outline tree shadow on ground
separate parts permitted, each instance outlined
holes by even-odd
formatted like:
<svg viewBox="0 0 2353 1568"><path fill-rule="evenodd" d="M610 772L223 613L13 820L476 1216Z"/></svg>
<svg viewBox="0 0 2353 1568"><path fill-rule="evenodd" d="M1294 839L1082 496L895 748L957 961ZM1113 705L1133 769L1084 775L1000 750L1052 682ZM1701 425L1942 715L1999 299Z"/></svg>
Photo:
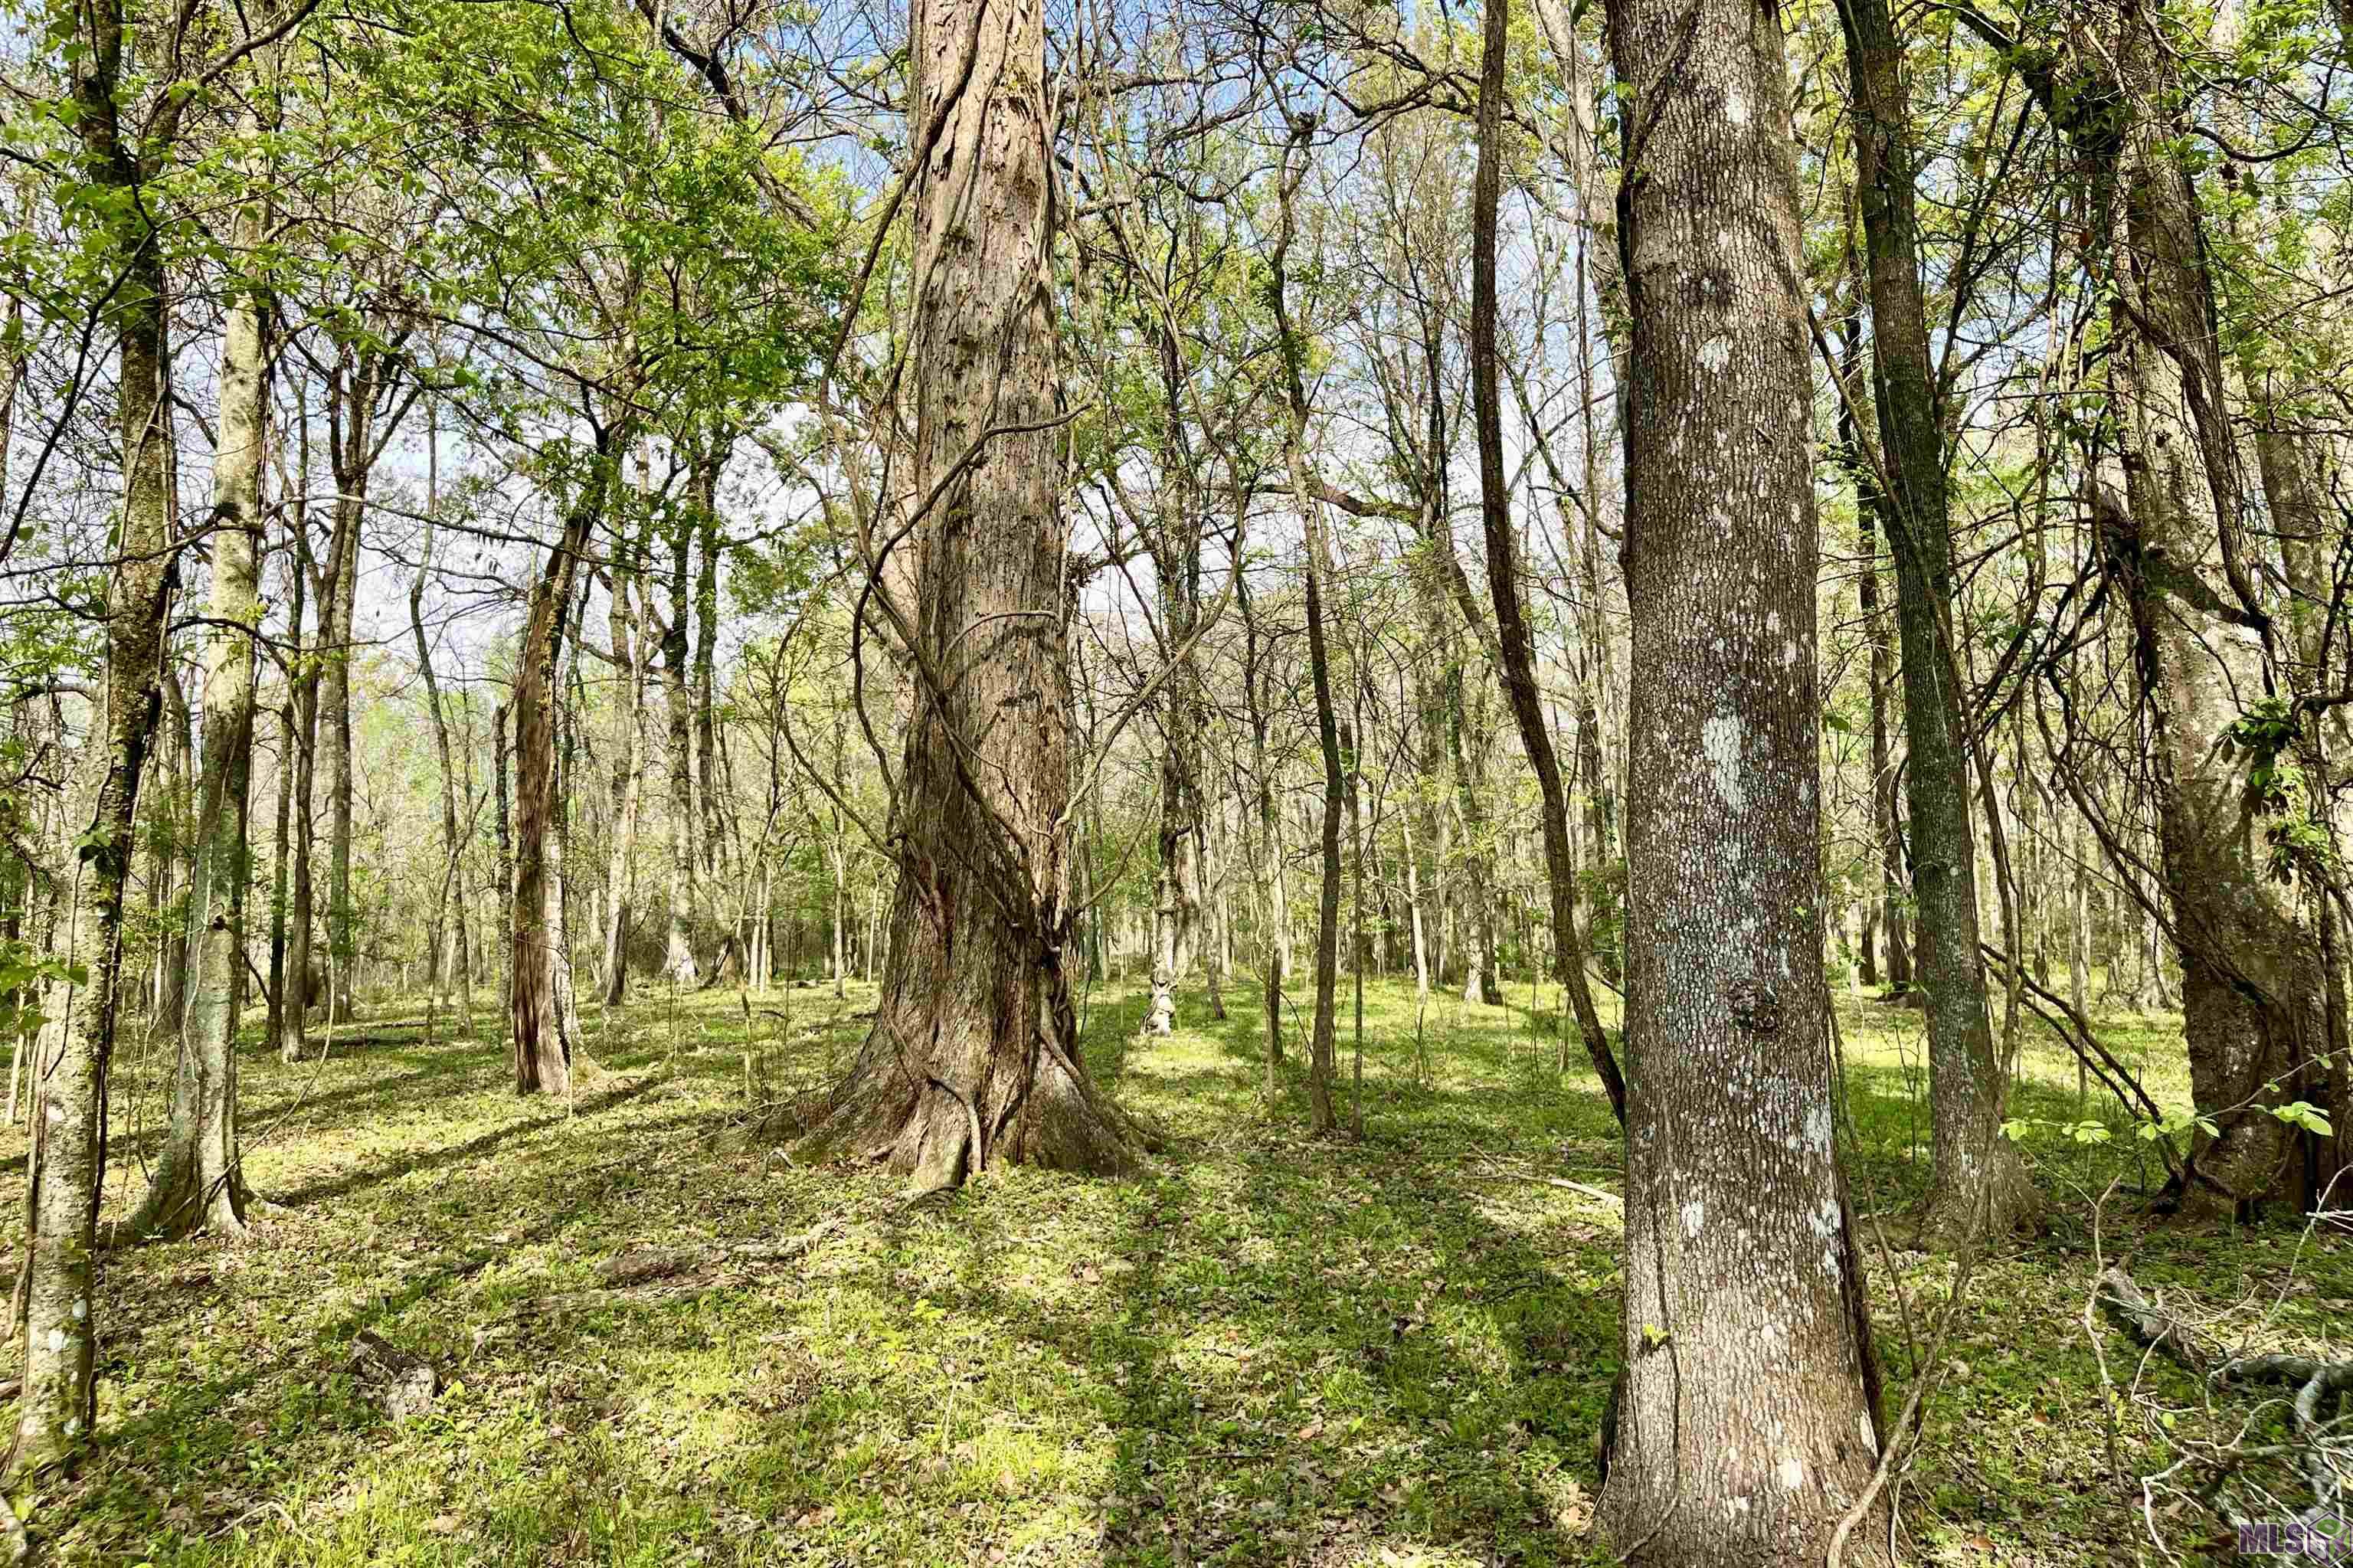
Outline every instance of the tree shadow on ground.
<svg viewBox="0 0 2353 1568"><path fill-rule="evenodd" d="M577 1100L562 1112L509 1123L466 1141L434 1151L352 1171L278 1195L270 1201L282 1209L296 1209L324 1201L343 1197L420 1172L440 1170L478 1160L514 1141L624 1105L659 1087L662 1079L647 1075Z"/></svg>

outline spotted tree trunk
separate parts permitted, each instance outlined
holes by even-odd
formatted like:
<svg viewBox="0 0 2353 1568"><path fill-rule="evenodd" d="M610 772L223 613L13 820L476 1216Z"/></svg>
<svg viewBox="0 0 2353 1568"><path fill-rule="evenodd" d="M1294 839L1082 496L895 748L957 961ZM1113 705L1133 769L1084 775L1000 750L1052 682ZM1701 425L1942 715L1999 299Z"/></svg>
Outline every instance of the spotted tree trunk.
<svg viewBox="0 0 2353 1568"><path fill-rule="evenodd" d="M1637 139L1623 207L1631 333L1625 567L1631 616L1628 1081L1623 1386L1600 1522L1630 1562L1686 1568L1821 1561L1839 1520L1862 1499L1877 1457L1874 1385L1860 1267L1836 1159L1822 942L1815 599L1818 566L1804 276L1782 34L1773 8L1750 0L1610 0L1610 46ZM1849 1563L1886 1563L1883 1502L1847 1541Z"/></svg>

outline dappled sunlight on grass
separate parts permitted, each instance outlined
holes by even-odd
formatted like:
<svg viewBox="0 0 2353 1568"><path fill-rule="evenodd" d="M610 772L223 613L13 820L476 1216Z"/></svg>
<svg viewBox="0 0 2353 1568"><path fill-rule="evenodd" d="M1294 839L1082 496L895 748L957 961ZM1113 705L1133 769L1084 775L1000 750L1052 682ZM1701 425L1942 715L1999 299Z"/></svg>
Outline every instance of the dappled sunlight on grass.
<svg viewBox="0 0 2353 1568"><path fill-rule="evenodd" d="M1617 1141L1607 1105L1585 1067L1556 1074L1553 1010L1467 1005L1382 981L1366 991L1362 1141L1306 1136L1302 1020L1287 1018L1282 1099L1266 1107L1256 988L1229 984L1223 1022L1189 991L1174 1039L1135 1040L1145 997L1099 990L1089 1001L1088 1054L1171 1143L1139 1179L1114 1183L1012 1170L912 1213L899 1181L873 1169L804 1170L750 1136L761 1087L817 1082L854 1050L872 989L739 999L648 991L587 1030L597 1065L570 1102L517 1100L496 1043L420 1040L413 1012L355 1025L357 1046L293 1068L254 1048L243 1057L251 1180L277 1202L251 1244L137 1246L108 1259L104 1446L72 1488L36 1510L64 1557L168 1564L576 1563L1569 1563L1588 1562L1595 1431L1618 1360ZM1978 1272L1978 1312L1955 1339L1904 1510L1928 1556L2052 1563L2094 1561L2128 1533L2127 1494L2107 1482L2096 1370L2077 1323L2090 1266L2084 1208L2065 1194L2133 1178L2134 1139L2030 1150L2061 1201L2050 1237L2004 1241ZM1934 1315L1951 1261L1906 1250L1902 1210L1926 1177L1926 1114L1917 1014L1841 999L1851 1153L1895 1400L1913 1372L1903 1326ZM2117 1200L2105 1235L2154 1284L2283 1278L2294 1234L2154 1230ZM450 1383L427 1415L391 1426L343 1367L363 1328L435 1359ZM2053 1042L2028 1034L2021 1054L2025 1115L2100 1118ZM2353 1293L2333 1245L2302 1255L2308 1282L2267 1319L2275 1333L2321 1332L2327 1301ZM617 1287L598 1267L628 1247L706 1245L712 1266ZM2161 1098L2183 1090L2166 1033L2125 1023L2109 1043L2142 1056ZM116 1126L155 1120L155 1083L125 1079ZM1342 1116L1354 1103L1352 1007L1343 994ZM783 1262L724 1247L808 1238ZM136 1179L109 1185L111 1207L136 1198Z"/></svg>

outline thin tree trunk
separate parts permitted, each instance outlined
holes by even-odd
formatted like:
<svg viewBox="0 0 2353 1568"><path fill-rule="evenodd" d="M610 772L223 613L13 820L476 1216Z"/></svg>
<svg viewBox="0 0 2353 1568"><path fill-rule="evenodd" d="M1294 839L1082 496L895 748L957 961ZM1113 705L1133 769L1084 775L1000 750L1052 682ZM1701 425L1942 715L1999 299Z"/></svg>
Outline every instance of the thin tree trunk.
<svg viewBox="0 0 2353 1568"><path fill-rule="evenodd" d="M287 906L295 721L290 684L287 700L277 711L279 739L277 764L277 796L272 860L268 1007L264 1033L264 1042L274 1046L281 1039L284 1003L290 999L285 981L287 949ZM299 650L299 635L290 635L290 652Z"/></svg>
<svg viewBox="0 0 2353 1568"><path fill-rule="evenodd" d="M412 630L434 731L439 771L442 814L442 843L445 864L442 893L437 906L433 938L437 952L435 967L438 971L445 907L454 928L450 953L461 1031L471 1033L470 990L471 982L466 921L466 903L460 881L455 899L448 896L463 847L459 826L458 783L447 719L438 677L424 630L421 607L423 587L431 567L434 532L430 505L418 569L410 598ZM428 460L438 482L438 422L428 418L428 429L432 431ZM430 498L438 482L427 485Z"/></svg>
<svg viewBox="0 0 2353 1568"><path fill-rule="evenodd" d="M195 991L178 1056L165 1140L148 1192L125 1226L132 1234L181 1234L200 1226L219 1236L244 1234L247 1194L238 1164L236 1033L246 958L246 892L248 876L248 811L256 704L253 632L259 621L259 564L268 360L262 302L250 292L237 292L226 311L220 364L214 501L210 521L211 584L202 698L204 750L189 905L195 942ZM262 239L263 213L251 207L236 219L238 244L249 250Z"/></svg>
<svg viewBox="0 0 2353 1568"><path fill-rule="evenodd" d="M632 612L632 573L626 547L612 570L608 629L622 689L620 724L622 734L617 745L610 798L616 824L607 871L608 917L605 935L600 995L606 1007L619 1006L626 994L628 938L636 895L634 874L647 749L642 709L645 686L645 648Z"/></svg>
<svg viewBox="0 0 2353 1568"><path fill-rule="evenodd" d="M1251 736L1251 778L1260 832L1254 864L1258 887L1261 950L1261 1000L1264 1033L1264 1093L1270 1109L1279 1101L1281 1090L1282 976L1286 966L1282 935L1287 895L1282 880L1280 814L1274 795L1269 742L1270 718L1261 694L1261 672L1262 647L1246 576L1237 576L1237 592L1244 635L1242 673L1246 715Z"/></svg>
<svg viewBox="0 0 2353 1568"><path fill-rule="evenodd" d="M357 947L357 916L352 895L352 842L353 797L351 683L359 533L364 512L365 469L354 471L338 461L338 491L325 581L321 593L319 716L313 727L323 753L329 834L327 921L329 969L335 994L327 1000L337 1016L347 1016Z"/></svg>
<svg viewBox="0 0 2353 1568"><path fill-rule="evenodd" d="M315 760L320 673L319 646L322 637L311 640L310 656L298 658L290 680L289 706L294 715L291 766L294 769L290 940L284 997L280 998L279 1047L282 1062L301 1061L306 1050L306 1012L320 996L313 949L315 921L311 852L314 840ZM299 656L302 650L305 599L313 577L305 493L310 469L309 415L298 384L296 402L298 461L288 510L293 552L290 637Z"/></svg>
<svg viewBox="0 0 2353 1568"><path fill-rule="evenodd" d="M1625 1118L1625 1087L1586 979L1586 947L1576 922L1576 859L1569 841L1567 793L1537 682L1534 642L1520 599L1518 546L1512 524L1503 442L1496 318L1496 249L1502 170L1501 127L1506 54L1505 0L1490 0L1494 8L1485 15L1473 202L1472 378L1488 574L1495 624L1499 673L1509 699L1524 750L1538 778L1545 863L1549 888L1554 979L1575 1017L1580 1039L1621 1127ZM1559 1045L1561 1068L1567 1069L1566 1028Z"/></svg>
<svg viewBox="0 0 2353 1568"><path fill-rule="evenodd" d="M586 1037L577 1007L571 942L571 785L577 746L577 716L585 704L564 701L565 681L559 680L552 688L556 735L554 782L551 785L545 865L550 998L566 1060L575 1061ZM567 642L575 649L568 672L570 686L578 689L576 624L568 624L558 635L559 658Z"/></svg>
<svg viewBox="0 0 2353 1568"><path fill-rule="evenodd" d="M691 606L687 598L692 529L685 520L673 520L669 590L670 618L661 624L661 651L666 683L669 743L668 760L669 893L665 972L683 989L697 986L701 978L693 940L699 901L698 858L694 850L691 745L693 716L689 669Z"/></svg>
<svg viewBox="0 0 2353 1568"><path fill-rule="evenodd" d="M1320 1134L1338 1126L1331 1092L1335 1071L1335 1001L1338 908L1342 874L1340 829L1346 786L1332 689L1331 662L1323 596L1332 566L1323 504L1310 484L1305 452L1309 410L1304 387L1303 339L1288 315L1287 260L1295 228L1295 196L1304 168L1304 141L1313 124L1303 124L1286 151L1282 175L1280 234L1272 259L1273 283L1269 294L1274 305L1289 396L1287 450L1294 501L1307 535L1303 558L1304 604L1318 738L1324 768L1324 793L1320 831L1321 858L1315 964L1315 1012L1310 1044L1309 1081L1312 1128Z"/></svg>
<svg viewBox="0 0 2353 1568"><path fill-rule="evenodd" d="M697 480L697 512L701 536L695 602L697 630L694 660L694 715L704 874L713 889L722 886L728 837L723 830L722 794L718 773L719 743L715 716L715 652L719 615L718 574L721 537L718 510L718 487L728 452L725 438L715 437L712 450L703 455Z"/></svg>
<svg viewBox="0 0 2353 1568"><path fill-rule="evenodd" d="M560 896L560 846L555 877L548 874L551 842L556 814L558 669L576 569L608 495L617 432L599 430L596 461L565 519L565 525L533 589L512 699L515 740L514 874L512 886L509 991L513 1063L518 1093L569 1094L573 1040L565 1035L563 999L556 991L554 967L562 961L560 911L551 911L551 895Z"/></svg>
<svg viewBox="0 0 2353 1568"><path fill-rule="evenodd" d="M1489 727L1483 701L1473 710L1472 694L1479 675L1459 660L1447 673L1448 738L1462 842L1462 874L1459 900L1465 927L1463 1001L1477 1005L1504 1004L1496 926L1496 902L1500 896L1491 825L1485 811L1488 786Z"/></svg>
<svg viewBox="0 0 2353 1568"><path fill-rule="evenodd" d="M195 869L196 849L191 804L194 790L193 718L176 664L168 661L162 680L167 729L161 758L165 768L162 789L150 791L153 816L149 888L150 909L158 933L150 1007L151 1025L158 1035L178 1039L185 1025L191 911L188 891Z"/></svg>
<svg viewBox="0 0 2353 1568"><path fill-rule="evenodd" d="M514 898L514 863L511 822L511 798L509 778L511 700L497 706L493 715L493 784L498 884L496 908L499 912L500 937L499 950L511 956L506 987L512 992L512 957L514 948L513 902Z"/></svg>
<svg viewBox="0 0 2353 1568"><path fill-rule="evenodd" d="M1900 43L1888 0L1840 0L1854 103L1857 186L1868 253L1874 392L1885 477L1883 511L1894 565L1909 763L1906 777L1914 896L1919 913L1915 962L1928 1035L1933 1143L1931 1186L1923 1209L1926 1230L1952 1241L2005 1233L2036 1214L2042 1202L2015 1149L2002 1135L2006 1083L1989 1021L1977 900L1977 850L1969 807L1970 743L1948 623L1954 585L1945 435L1920 266L1916 210L1917 171Z"/></svg>

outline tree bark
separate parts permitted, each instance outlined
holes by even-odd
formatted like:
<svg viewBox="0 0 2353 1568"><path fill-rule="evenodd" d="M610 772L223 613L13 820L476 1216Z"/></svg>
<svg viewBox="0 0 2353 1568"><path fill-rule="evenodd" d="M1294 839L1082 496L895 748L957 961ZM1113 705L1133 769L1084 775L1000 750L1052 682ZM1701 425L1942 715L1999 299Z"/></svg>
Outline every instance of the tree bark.
<svg viewBox="0 0 2353 1568"><path fill-rule="evenodd" d="M2153 731L2151 755L2164 874L2184 972L2182 1001L2194 1103L2223 1130L2196 1155L2199 1171L2229 1191L2240 1207L2293 1191L2295 1132L2263 1108L2321 1047L2318 946L2288 890L2274 884L2244 826L2242 766L2215 744L2242 715L2242 694L2263 691L2260 607L2243 556L2244 476L2229 419L2197 196L2159 118L2170 69L2154 16L2132 3L2120 7L2113 53L2124 122L2116 149L2112 384L2120 415L2126 506L2100 505L2103 541L2127 592Z"/></svg>
<svg viewBox="0 0 2353 1568"><path fill-rule="evenodd" d="M1130 1129L1099 1097L1082 1064L1064 959L1074 933L1068 893L1071 779L1068 524L1060 507L1060 376L1050 281L1053 205L1042 12L1034 0L923 0L912 16L910 122L938 129L920 151L910 192L914 281L909 388L915 413L907 536L888 553L907 564L902 580L872 537L893 528L875 518L865 553L873 609L890 622L909 664L911 702L892 819L899 862L883 987L872 1033L803 1150L881 1154L923 1191L952 1187L999 1160L1106 1173L1133 1168L1138 1150ZM893 586L916 584L913 604Z"/></svg>
<svg viewBox="0 0 2353 1568"><path fill-rule="evenodd" d="M1897 617L1909 759L1906 779L1913 893L1918 914L1914 972L1923 995L1930 1065L1933 1174L1923 1211L1926 1231L1953 1242L2006 1233L2036 1214L2042 1202L2015 1148L2001 1135L2006 1087L1989 1019L1977 897L1977 847L1969 810L1970 743L1948 623L1954 587L1946 443L1920 267L1915 155L1903 51L1887 0L1840 0L1853 104L1858 192L1867 250L1874 400L1885 474L1883 505L1897 585Z"/></svg>
<svg viewBox="0 0 2353 1568"><path fill-rule="evenodd" d="M560 895L561 881L549 875L551 838L556 810L558 668L577 568L609 493L616 431L599 429L595 461L566 514L563 530L533 588L511 702L515 736L514 874L512 885L509 990L513 1065L518 1093L569 1094L574 1040L567 1036L555 969L562 962L560 910L551 918L551 891Z"/></svg>
<svg viewBox="0 0 2353 1568"><path fill-rule="evenodd" d="M80 972L80 995L37 1062L28 1171L30 1231L22 1262L24 1368L4 1487L15 1498L48 1473L71 1467L93 1439L96 1415L95 1224L105 1163L105 1109L120 993L122 919L142 776L162 707L160 685L172 555L165 276L160 241L143 215L144 174L118 110L127 28L119 5L101 0L84 16L87 52L74 63L72 88L85 176L123 199L98 242L115 248L121 280L109 313L115 335L118 425L124 485L117 558L106 582L105 682L84 755L96 801L90 830L81 839L69 950Z"/></svg>
<svg viewBox="0 0 2353 1568"><path fill-rule="evenodd" d="M214 503L210 520L211 586L205 657L203 750L190 906L195 946L194 994L178 1054L166 1135L150 1189L124 1228L133 1235L180 1235L200 1227L218 1236L244 1234L247 1193L238 1160L236 1034L246 959L246 893L250 873L248 803L257 703L253 632L259 623L260 505L267 408L267 354L263 299L241 288L225 312L220 366ZM237 215L237 242L249 249L262 240L263 215L255 207Z"/></svg>
<svg viewBox="0 0 2353 1568"><path fill-rule="evenodd" d="M1632 621L1629 853L1628 1103L1623 1387L1612 1462L1597 1512L1628 1562L1688 1568L1821 1561L1841 1518L1862 1499L1877 1457L1876 1391L1861 1270L1836 1156L1822 946L1811 397L1799 203L1781 28L1772 8L1743 0L1610 0L1608 22L1630 141L1621 217L1631 322L1624 561ZM1883 1499L1846 1542L1849 1563L1888 1563Z"/></svg>

